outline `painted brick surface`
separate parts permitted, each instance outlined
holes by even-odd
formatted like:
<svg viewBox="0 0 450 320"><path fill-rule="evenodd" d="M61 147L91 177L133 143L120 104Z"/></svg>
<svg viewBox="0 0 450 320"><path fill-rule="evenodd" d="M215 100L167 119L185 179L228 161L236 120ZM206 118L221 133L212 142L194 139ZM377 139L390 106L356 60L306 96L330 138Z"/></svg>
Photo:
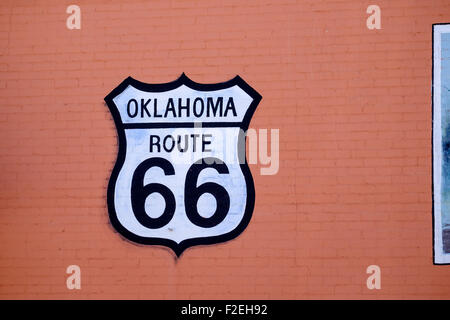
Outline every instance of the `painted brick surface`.
<svg viewBox="0 0 450 320"><path fill-rule="evenodd" d="M73 298L178 299L203 298L270 299L349 298L389 299L394 298L450 299L450 266L432 265L431 108L432 23L450 22L449 1L375 1L381 8L382 30L368 30L366 8L372 2L335 0L261 1L114 1L75 1L81 7L81 30L66 29L66 7L73 2L4 0L0 4L0 101L0 298ZM250 124L250 128L280 128L280 170L276 176L260 176L259 165L251 165L256 189L256 204L251 223L240 237L222 244L189 248L178 261L168 248L137 245L122 238L110 224L106 207L106 186L117 155L116 127L102 98L128 76L150 83L174 81L183 71L196 82L210 83L226 81L238 74L264 96ZM382 290L367 290L365 269L373 263L382 267ZM73 264L81 266L82 290L66 289L66 266Z"/></svg>

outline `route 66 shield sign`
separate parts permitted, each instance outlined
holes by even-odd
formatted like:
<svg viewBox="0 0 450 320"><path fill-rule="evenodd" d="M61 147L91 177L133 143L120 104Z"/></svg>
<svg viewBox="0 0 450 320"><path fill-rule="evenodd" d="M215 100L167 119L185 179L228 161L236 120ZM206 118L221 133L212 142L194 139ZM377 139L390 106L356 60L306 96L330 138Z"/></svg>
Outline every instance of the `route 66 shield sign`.
<svg viewBox="0 0 450 320"><path fill-rule="evenodd" d="M247 227L253 211L255 196L253 180L245 157L245 133L261 96L238 76L227 82L214 84L198 84L183 74L175 81L163 84L146 84L129 77L104 98L113 117L118 133L118 156L108 185L107 198L110 221L117 231L129 240L143 244L169 246L178 257L187 248L195 245L219 243L235 238Z"/></svg>

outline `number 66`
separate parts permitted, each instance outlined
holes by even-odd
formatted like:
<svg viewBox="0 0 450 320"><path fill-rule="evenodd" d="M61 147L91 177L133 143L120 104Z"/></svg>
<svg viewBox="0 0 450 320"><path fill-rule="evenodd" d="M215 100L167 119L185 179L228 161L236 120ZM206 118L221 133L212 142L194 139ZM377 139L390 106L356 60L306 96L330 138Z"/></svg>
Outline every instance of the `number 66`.
<svg viewBox="0 0 450 320"><path fill-rule="evenodd" d="M229 170L225 163L216 158L208 157L199 160L190 166L187 172L185 181L184 194L184 203L187 216L192 223L200 227L209 228L216 226L224 220L230 208L230 198L228 193L223 186L212 182L207 182L197 187L198 177L201 171L207 168L213 168L220 174L228 174ZM165 175L175 175L175 171L173 165L166 159L158 157L154 157L143 161L136 169L132 177L131 190L131 202L133 211L136 218L143 226L152 229L160 228L168 224L172 219L175 212L176 203L175 198L171 190L165 185L158 183L150 183L144 186L144 177L146 172L153 167L159 167L163 170ZM154 193L158 193L165 199L165 208L163 214L157 218L153 218L148 215L145 210L145 202L148 196ZM199 198L205 193L210 193L216 200L216 209L213 215L207 218L201 216L198 211L197 205Z"/></svg>

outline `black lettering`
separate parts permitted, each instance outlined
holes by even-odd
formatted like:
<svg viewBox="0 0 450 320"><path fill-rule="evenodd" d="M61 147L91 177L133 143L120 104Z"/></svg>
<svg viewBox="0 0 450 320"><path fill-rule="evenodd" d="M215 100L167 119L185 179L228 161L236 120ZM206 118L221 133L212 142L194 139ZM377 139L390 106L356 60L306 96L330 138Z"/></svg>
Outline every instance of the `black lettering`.
<svg viewBox="0 0 450 320"><path fill-rule="evenodd" d="M215 117L218 110L220 116L222 115L223 103L223 97L218 97L215 106L214 103L213 98L209 97L207 99L207 117L210 117L210 113L211 111L213 112L213 116Z"/></svg>
<svg viewBox="0 0 450 320"><path fill-rule="evenodd" d="M166 108L165 115L164 113L164 118L167 118L168 116L169 111L173 112L172 113L172 117L176 118L176 113L174 105L173 98L169 98Z"/></svg>
<svg viewBox="0 0 450 320"><path fill-rule="evenodd" d="M186 112L186 117L189 117L190 115L189 109L190 105L190 98L187 98L186 101L186 105L182 105L182 98L179 98L178 101L178 117L182 117L182 111L185 110Z"/></svg>
<svg viewBox="0 0 450 320"><path fill-rule="evenodd" d="M226 117L229 109L232 111L233 115L234 116L236 117L237 115L235 107L233 98L231 97L230 97L227 103L226 109L225 110L224 117Z"/></svg>
<svg viewBox="0 0 450 320"><path fill-rule="evenodd" d="M171 152L174 149L175 145L175 140L172 135L168 135L164 138L163 143L164 150L167 152ZM171 142L171 146L169 147L167 147L167 142L170 137Z"/></svg>
<svg viewBox="0 0 450 320"><path fill-rule="evenodd" d="M154 117L156 118L160 118L163 116L160 114L158 114L157 105L157 99L154 99Z"/></svg>
<svg viewBox="0 0 450 320"><path fill-rule="evenodd" d="M133 118L137 116L138 112L138 103L135 99L131 99L131 101L130 99L127 105L127 113L130 118ZM130 108L131 102L134 102L135 106L134 113L131 113Z"/></svg>
<svg viewBox="0 0 450 320"><path fill-rule="evenodd" d="M150 153L154 152L153 151L153 146L156 146L157 148L157 152L160 152L160 137L157 135L150 135ZM154 139L156 139L155 143L154 140Z"/></svg>
<svg viewBox="0 0 450 320"><path fill-rule="evenodd" d="M190 136L192 139L193 148L193 152L197 151L196 150L196 139L201 135L197 134L191 134Z"/></svg>
<svg viewBox="0 0 450 320"><path fill-rule="evenodd" d="M206 134L202 135L202 152L209 152L213 151L210 149L206 149L206 146L211 144L211 140L207 140L206 138L212 138L212 134Z"/></svg>
<svg viewBox="0 0 450 320"><path fill-rule="evenodd" d="M193 103L193 113L195 117L201 117L204 111L204 103L202 99L200 98L196 98ZM201 106L200 112L197 112L197 104L198 100L200 102L200 106Z"/></svg>
<svg viewBox="0 0 450 320"><path fill-rule="evenodd" d="M141 118L144 118L144 110L148 117L152 116L150 114L150 113L147 108L147 105L150 103L151 99L148 99L144 104L144 99L141 99Z"/></svg>
<svg viewBox="0 0 450 320"><path fill-rule="evenodd" d="M184 139L185 141L184 148L185 149L181 148L181 143L182 137L180 136L178 136L177 143L177 147L180 152L186 152L188 148L189 144L188 140L188 136L186 135L185 134L185 139Z"/></svg>

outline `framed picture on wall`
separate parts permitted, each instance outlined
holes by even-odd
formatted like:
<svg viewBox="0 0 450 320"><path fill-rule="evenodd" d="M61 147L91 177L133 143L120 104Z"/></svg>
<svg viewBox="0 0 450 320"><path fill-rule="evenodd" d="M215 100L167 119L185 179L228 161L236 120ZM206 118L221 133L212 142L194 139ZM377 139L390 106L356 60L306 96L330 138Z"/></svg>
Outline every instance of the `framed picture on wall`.
<svg viewBox="0 0 450 320"><path fill-rule="evenodd" d="M433 196L434 264L450 264L450 24L435 24L433 27L433 84L432 88L433 94Z"/></svg>

